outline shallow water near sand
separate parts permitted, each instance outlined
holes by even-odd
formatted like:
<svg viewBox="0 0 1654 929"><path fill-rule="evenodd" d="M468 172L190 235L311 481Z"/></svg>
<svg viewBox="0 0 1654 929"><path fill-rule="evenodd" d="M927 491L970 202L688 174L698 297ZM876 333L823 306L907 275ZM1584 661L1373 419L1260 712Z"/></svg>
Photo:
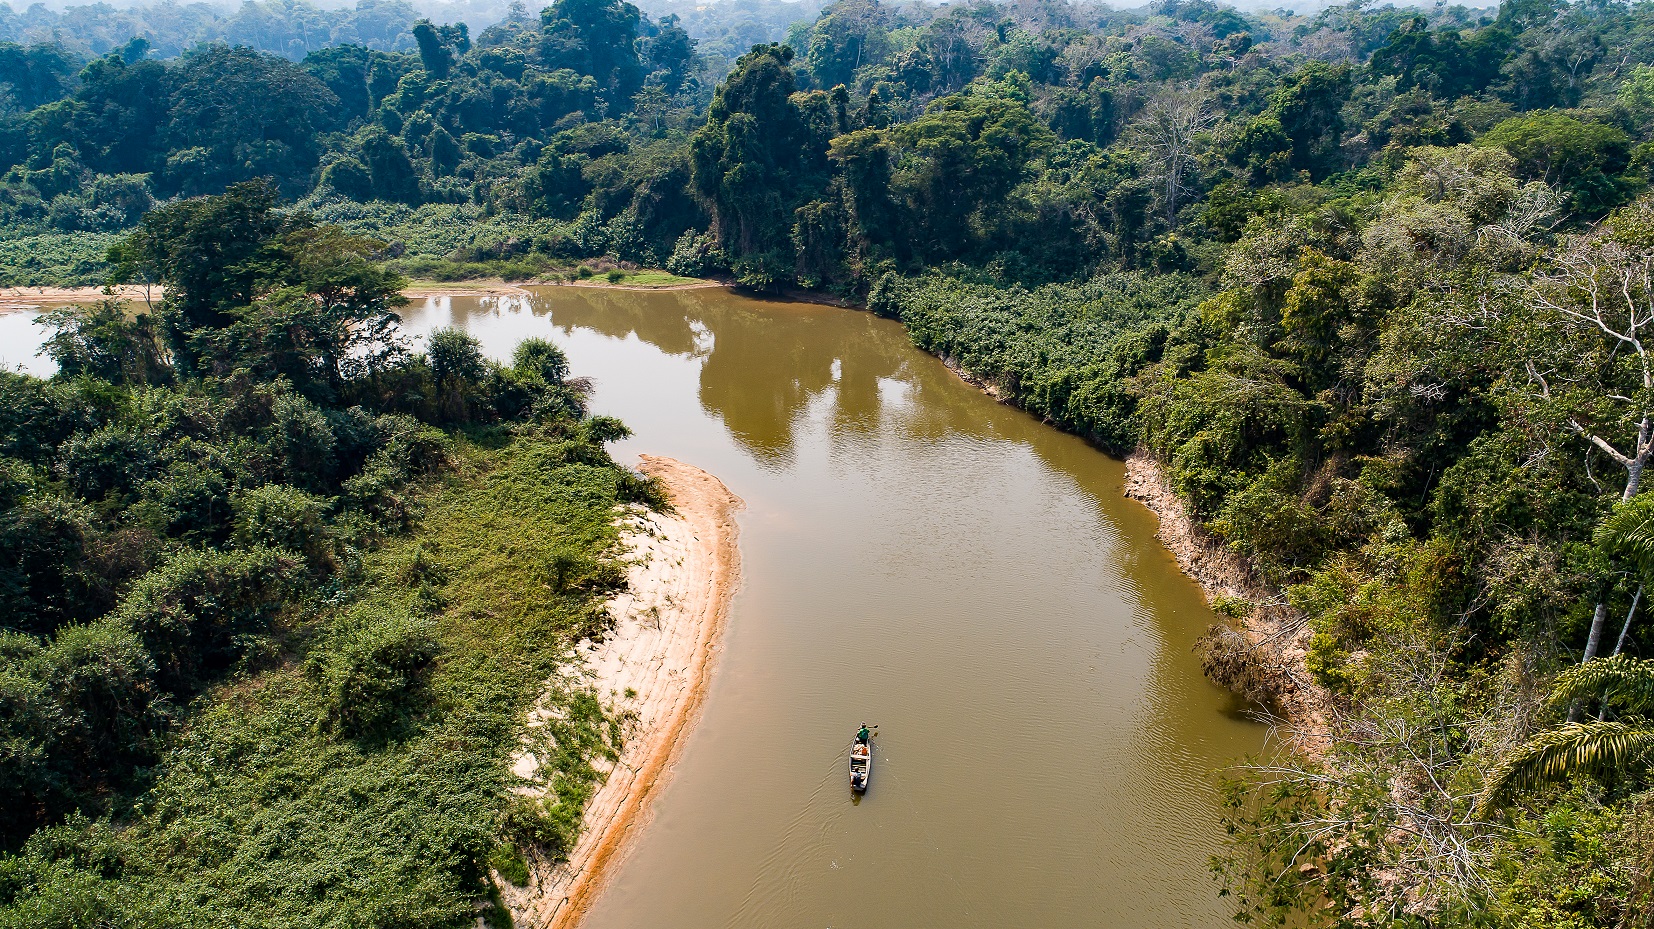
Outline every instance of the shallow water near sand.
<svg viewBox="0 0 1654 929"><path fill-rule="evenodd" d="M1153 516L1121 494L1124 465L972 388L910 344L901 326L858 311L746 299L718 289L651 293L546 286L526 296L417 299L402 315L412 334L455 324L503 359L524 336L547 336L568 351L575 374L594 379L593 411L620 417L636 434L613 449L625 464L641 452L671 456L713 472L748 504L740 516L743 577L702 715L651 815L584 923L588 929L1087 927L1220 927L1229 917L1205 863L1220 843L1216 778L1263 744L1264 728L1245 719L1235 700L1203 679L1192 645L1214 616L1153 535ZM879 724L871 789L858 803L847 787L846 754L857 723Z"/></svg>

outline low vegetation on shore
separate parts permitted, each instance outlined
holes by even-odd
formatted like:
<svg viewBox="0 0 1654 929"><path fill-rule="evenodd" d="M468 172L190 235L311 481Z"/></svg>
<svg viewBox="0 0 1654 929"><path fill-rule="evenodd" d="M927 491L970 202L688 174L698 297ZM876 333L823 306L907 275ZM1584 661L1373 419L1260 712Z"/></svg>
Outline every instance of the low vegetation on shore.
<svg viewBox="0 0 1654 929"><path fill-rule="evenodd" d="M597 775L593 762L618 750L619 729L587 691L545 689L579 638L602 630L604 599L622 583L614 515L621 504L654 500L652 486L609 461L603 443L625 434L618 422L586 416L561 354L546 341L525 341L509 367L486 361L468 336L443 330L415 353L387 326L402 280L362 257L360 243L337 230L274 215L267 189L253 184L153 212L121 252L170 288L161 314L132 317L102 306L52 316L56 378L0 374L1 595L8 620L0 648L0 774L7 798L0 816L0 926L455 926L481 916L504 926L489 873L520 874L522 848L566 853ZM540 701L554 721L534 730L543 800L520 800L509 759L523 748L529 711Z"/></svg>

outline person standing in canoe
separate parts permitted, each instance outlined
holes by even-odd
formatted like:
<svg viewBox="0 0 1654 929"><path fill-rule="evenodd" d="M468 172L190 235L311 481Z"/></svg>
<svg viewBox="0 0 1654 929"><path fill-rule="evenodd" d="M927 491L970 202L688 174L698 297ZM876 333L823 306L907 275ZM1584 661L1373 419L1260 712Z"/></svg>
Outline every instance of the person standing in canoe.
<svg viewBox="0 0 1654 929"><path fill-rule="evenodd" d="M863 744L867 744L870 738L871 732L867 724L862 723L856 735L856 742Z"/></svg>

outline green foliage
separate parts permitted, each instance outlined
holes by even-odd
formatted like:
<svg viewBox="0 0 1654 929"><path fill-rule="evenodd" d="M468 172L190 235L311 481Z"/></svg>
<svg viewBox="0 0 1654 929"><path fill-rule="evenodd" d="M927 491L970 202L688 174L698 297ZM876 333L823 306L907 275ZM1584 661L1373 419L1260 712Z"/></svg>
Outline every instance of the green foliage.
<svg viewBox="0 0 1654 929"><path fill-rule="evenodd" d="M1641 661L1621 655L1586 662L1563 672L1554 683L1550 701L1553 708L1573 706L1602 697L1605 717L1610 710L1626 716L1623 720L1572 721L1539 734L1501 760L1488 774L1478 806L1484 811L1508 802L1512 795L1540 784L1585 776L1604 778L1620 774L1639 774L1654 756L1654 728L1648 720L1654 713L1654 661Z"/></svg>
<svg viewBox="0 0 1654 929"><path fill-rule="evenodd" d="M108 299L90 307L74 307L51 311L41 315L40 324L56 331L46 342L44 349L62 375L71 378L85 376L113 383L143 385L162 381L167 374L166 349L153 317L147 314L129 316L120 302Z"/></svg>
<svg viewBox="0 0 1654 929"><path fill-rule="evenodd" d="M1396 76L1398 91L1405 92L1416 87L1423 88L1443 98L1450 99L1479 91L1495 80L1512 43L1512 35L1501 29L1478 30L1467 43L1458 31L1430 32L1425 17L1415 16L1412 21L1390 35L1382 47L1373 52L1369 65L1376 74Z"/></svg>
<svg viewBox="0 0 1654 929"><path fill-rule="evenodd" d="M1650 853L1654 851L1654 824L1647 795L1620 808L1603 806L1600 797L1587 790L1575 789L1558 798L1553 807L1539 814L1520 813L1513 823L1513 842L1496 858L1493 871L1498 892L1490 907L1507 925L1579 927L1599 925L1635 925L1654 912L1648 882Z"/></svg>
<svg viewBox="0 0 1654 929"><path fill-rule="evenodd" d="M1630 179L1619 177L1629 165L1631 140L1625 133L1611 126L1583 121L1562 113L1542 112L1504 120L1479 139L1480 144L1502 148L1515 158L1519 176L1559 187L1569 195L1573 208L1584 215L1599 215L1623 203L1635 185Z"/></svg>
<svg viewBox="0 0 1654 929"><path fill-rule="evenodd" d="M78 286L101 283L108 274L107 252L118 238L118 234L95 232L34 232L13 227L8 234L0 234L0 286Z"/></svg>
<svg viewBox="0 0 1654 929"><path fill-rule="evenodd" d="M328 501L293 487L277 484L268 484L248 490L238 495L232 502L235 523L234 538L241 544L251 546L263 545L306 554L313 558L326 557L328 539L325 524L330 507Z"/></svg>
<svg viewBox="0 0 1654 929"><path fill-rule="evenodd" d="M692 183L697 194L711 205L720 246L729 257L739 282L758 289L770 289L786 277L790 262L778 249L777 233L789 227L788 216L815 183L825 160L825 139L812 140L802 113L792 99L796 86L789 64L793 56L791 47L774 45L755 48L737 63L736 69L715 93L706 124L691 144Z"/></svg>
<svg viewBox="0 0 1654 929"><path fill-rule="evenodd" d="M918 346L945 358L1031 412L1115 450L1129 450L1136 442L1136 395L1128 386L1129 379L1159 360L1168 332L1189 314L1201 291L1194 282L1174 276L1109 275L1078 286L1049 285L1034 291L1002 290L934 274L915 279L882 278L868 301L871 311L902 320Z"/></svg>
<svg viewBox="0 0 1654 929"><path fill-rule="evenodd" d="M1248 169L1254 182L1288 179L1300 171L1317 180L1331 173L1337 161L1337 146L1343 130L1341 108L1351 91L1351 77L1348 67L1331 67L1314 62L1295 73L1284 77L1265 111L1244 127L1229 158Z"/></svg>
<svg viewBox="0 0 1654 929"><path fill-rule="evenodd" d="M348 735L363 736L378 733L410 712L438 647L425 621L375 605L358 607L341 616L326 633L327 641L312 652L307 669L318 690L326 721Z"/></svg>
<svg viewBox="0 0 1654 929"><path fill-rule="evenodd" d="M0 784L9 799L0 815L0 925L201 925L456 926L476 919L491 864L524 878L522 854L502 842L567 850L598 776L592 759L615 756L620 731L589 692L541 693L578 639L600 631L604 600L625 580L616 557L615 507L648 497L647 488L608 459L602 444L626 433L614 420L586 420L562 353L542 340L523 343L511 368L483 360L468 336L441 334L429 356L383 351L397 279L366 260L360 239L293 217L271 217L266 187L157 210L118 256L168 287L164 333L107 305L50 316L63 372L50 383L14 373L0 376L0 548L7 555L0 573ZM512 813L522 785L544 792L535 832ZM439 431L457 391L475 440ZM528 750L541 762L526 786L511 774L512 756ZM557 723L530 732L530 710L539 704Z"/></svg>
<svg viewBox="0 0 1654 929"><path fill-rule="evenodd" d="M521 887L527 886L531 876L528 865L521 851L515 845L503 844L489 855L488 864L498 875L514 886Z"/></svg>

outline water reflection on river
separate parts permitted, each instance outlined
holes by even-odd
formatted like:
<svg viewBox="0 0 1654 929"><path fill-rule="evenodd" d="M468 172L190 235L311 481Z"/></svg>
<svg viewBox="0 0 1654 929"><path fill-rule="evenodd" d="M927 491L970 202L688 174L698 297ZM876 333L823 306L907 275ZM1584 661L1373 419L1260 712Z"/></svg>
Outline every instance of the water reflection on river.
<svg viewBox="0 0 1654 929"><path fill-rule="evenodd" d="M525 298L438 298L416 303L403 316L413 333L452 323L471 332L498 358L526 335L550 336L570 353L575 373L595 379L594 410L621 417L637 434L616 452L668 454L713 471L749 503L741 522L746 576L703 718L643 835L588 918L589 929L660 927L1174 927L1223 925L1228 918L1204 865L1217 843L1214 773L1260 746L1263 733L1202 677L1190 647L1212 616L1153 536L1150 515L1121 496L1122 464L983 396L909 344L900 326L855 311L748 300L718 290L648 293L552 287ZM861 720L882 725L872 789L859 805L848 794L843 760L852 728Z"/></svg>

